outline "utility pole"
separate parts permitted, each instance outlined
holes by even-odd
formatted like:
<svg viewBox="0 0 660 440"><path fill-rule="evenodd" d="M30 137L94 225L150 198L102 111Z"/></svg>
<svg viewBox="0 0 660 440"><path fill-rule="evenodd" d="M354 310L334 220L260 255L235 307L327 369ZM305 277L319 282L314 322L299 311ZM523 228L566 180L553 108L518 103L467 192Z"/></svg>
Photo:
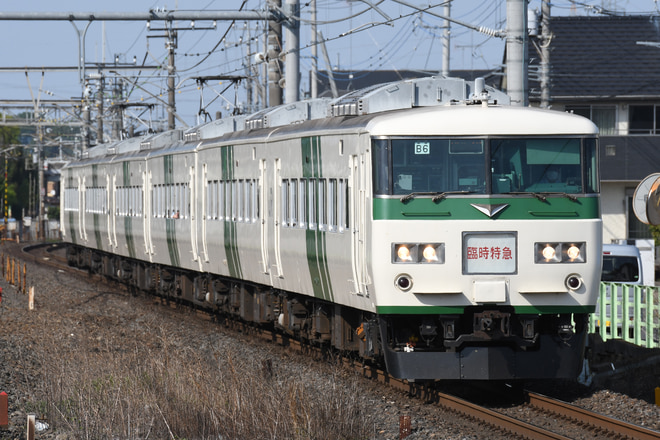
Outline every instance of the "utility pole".
<svg viewBox="0 0 660 440"><path fill-rule="evenodd" d="M286 103L298 102L300 97L299 77L300 73L299 62L299 56L300 24L299 19L300 9L299 0L285 0L285 12L286 16L285 25L285 40L286 48L285 71L285 81Z"/></svg>
<svg viewBox="0 0 660 440"><path fill-rule="evenodd" d="M246 72L246 113L252 113L254 108L253 82L252 77L252 50L251 31L250 26L246 21L244 25L247 32L247 57L246 61L247 65Z"/></svg>
<svg viewBox="0 0 660 440"><path fill-rule="evenodd" d="M451 30L450 25L450 21L444 18L443 23L443 49L442 72L442 76L449 76L450 72L450 36ZM443 8L443 15L449 18L450 14L450 8L451 2L446 2Z"/></svg>
<svg viewBox="0 0 660 440"><path fill-rule="evenodd" d="M168 129L172 130L175 129L175 115L176 111L175 98L175 75L176 71L175 64L175 50L177 47L177 34L176 30L170 30L168 32L168 39L166 44L168 51L168 82L167 80L168 88Z"/></svg>
<svg viewBox="0 0 660 440"><path fill-rule="evenodd" d="M506 44L506 62L507 92L511 99L511 104L515 106L528 106L528 68L527 47L528 43L527 28L527 0L507 0L507 21Z"/></svg>
<svg viewBox="0 0 660 440"><path fill-rule="evenodd" d="M311 46L312 66L310 80L310 86L311 98L318 98L318 59L317 36L317 24L316 26L317 17L316 0L311 0Z"/></svg>
<svg viewBox="0 0 660 440"><path fill-rule="evenodd" d="M541 12L542 17L541 54L540 68L541 72L540 78L541 94L540 108L550 108L550 41L551 43L550 20L551 6L549 0L543 0Z"/></svg>
<svg viewBox="0 0 660 440"><path fill-rule="evenodd" d="M99 76L98 81L97 96L96 98L97 116L96 120L97 124L97 144L101 144L104 143L104 122L103 118L104 108L104 84L105 78L102 72Z"/></svg>
<svg viewBox="0 0 660 440"><path fill-rule="evenodd" d="M82 116L83 124L81 132L82 142L82 152L87 151L90 147L90 135L91 117L89 105L90 105L88 98L84 93Z"/></svg>
<svg viewBox="0 0 660 440"><path fill-rule="evenodd" d="M268 22L268 46L267 50L268 68L268 78L269 106L273 107L282 104L282 88L280 83L281 77L282 65L280 59L282 32L282 26L280 22L272 18ZM274 10L281 8L281 0L268 0Z"/></svg>

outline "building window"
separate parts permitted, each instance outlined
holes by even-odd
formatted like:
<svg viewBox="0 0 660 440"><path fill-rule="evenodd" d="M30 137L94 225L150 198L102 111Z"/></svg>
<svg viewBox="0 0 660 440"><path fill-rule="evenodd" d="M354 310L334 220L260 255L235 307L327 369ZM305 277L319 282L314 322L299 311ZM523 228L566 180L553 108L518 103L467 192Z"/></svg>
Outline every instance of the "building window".
<svg viewBox="0 0 660 440"><path fill-rule="evenodd" d="M660 130L660 123L658 120L660 117L660 113L656 105L629 105L629 134L640 134L647 135L658 134L657 131Z"/></svg>
<svg viewBox="0 0 660 440"><path fill-rule="evenodd" d="M633 196L629 194L626 198L627 206L627 219L628 239L646 239L653 238L650 229L648 225L641 222L639 220L635 214L633 208Z"/></svg>
<svg viewBox="0 0 660 440"><path fill-rule="evenodd" d="M566 111L588 118L598 126L601 135L616 135L616 106L577 105L574 106L566 106Z"/></svg>

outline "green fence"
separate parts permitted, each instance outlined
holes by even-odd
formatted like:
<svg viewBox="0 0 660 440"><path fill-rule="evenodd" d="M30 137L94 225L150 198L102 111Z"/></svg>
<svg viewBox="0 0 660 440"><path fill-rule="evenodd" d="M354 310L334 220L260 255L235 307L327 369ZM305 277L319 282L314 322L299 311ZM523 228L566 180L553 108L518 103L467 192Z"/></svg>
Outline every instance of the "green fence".
<svg viewBox="0 0 660 440"><path fill-rule="evenodd" d="M590 316L589 329L590 333L598 333L604 341L611 339L621 339L643 347L652 348L660 347L660 314L659 292L660 288L652 286L642 286L618 283L602 282L600 288L600 294L595 313Z"/></svg>

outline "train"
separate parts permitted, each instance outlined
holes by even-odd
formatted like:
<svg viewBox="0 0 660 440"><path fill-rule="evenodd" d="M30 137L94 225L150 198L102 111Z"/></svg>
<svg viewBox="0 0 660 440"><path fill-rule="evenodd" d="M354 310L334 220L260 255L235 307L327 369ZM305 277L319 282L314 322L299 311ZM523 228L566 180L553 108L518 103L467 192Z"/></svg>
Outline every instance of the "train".
<svg viewBox="0 0 660 440"><path fill-rule="evenodd" d="M509 97L478 78L472 81L442 75L383 84L352 92L338 98L318 98L289 103L250 114L227 117L190 128L155 133L91 147L61 170L61 227L69 264L123 282L128 286L205 309L362 359L365 365L382 365L392 377L418 381L450 380L503 381L576 378L583 365L589 314L594 312L600 280L602 246L597 127L588 119L565 112L511 105Z"/></svg>

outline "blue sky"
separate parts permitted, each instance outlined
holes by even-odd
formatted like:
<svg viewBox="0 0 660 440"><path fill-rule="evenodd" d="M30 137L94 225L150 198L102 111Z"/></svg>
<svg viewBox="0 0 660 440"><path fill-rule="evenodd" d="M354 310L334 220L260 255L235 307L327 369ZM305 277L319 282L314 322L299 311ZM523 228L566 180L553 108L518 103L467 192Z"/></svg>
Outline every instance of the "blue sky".
<svg viewBox="0 0 660 440"><path fill-rule="evenodd" d="M318 27L326 39L332 67L346 70L399 69L440 70L442 57L441 19L428 15L422 15L407 7L390 0L379 3L375 0L369 1L390 17L392 26L381 24L342 36L346 32L364 25L387 21L383 15L369 8L363 1L317 0L317 21L328 23ZM237 23L228 33L225 42L218 44L230 23L219 21L215 30L180 31L176 62L178 73L177 109L181 117L191 125L195 123L201 95L206 103L215 98L214 103L208 107L211 114L220 109L226 114L228 103L234 101L231 89L225 94L227 101L216 96L227 84L211 84L201 93L188 77L219 74L240 75L245 74L247 30L245 23ZM70 22L23 21L19 22L3 21L0 27L0 39L3 45L1 67L78 66L78 39L76 30ZM89 26L85 40L87 62L113 62L116 55L121 62L132 62L133 57L148 64L166 63L166 50L163 38L147 38L148 33L145 22L95 22ZM237 9L245 2L244 9L262 9L265 0L191 0L162 3L141 0L102 2L75 0L28 0L3 2L3 11L78 12L127 11L144 13L153 8L165 8L169 10L216 10ZM502 60L504 41L452 24L451 69L496 69ZM455 0L452 7L452 16L462 21L494 29L506 29L506 0ZM40 72L32 72L28 76L34 97L67 99L81 96L82 89L77 72L47 72L42 76ZM578 1L558 0L553 3L552 15L595 15L598 6L630 13L657 13L654 0L606 1ZM4 99L31 99L30 88L24 72L10 73L0 72L0 96ZM304 22L301 29L301 88L308 90L307 73L311 65L309 44L311 28ZM158 95L166 91L166 77L144 72L139 83L151 93ZM148 93L135 89L128 99L152 101ZM440 5L442 1L406 0L419 6ZM302 16L305 21L310 19L309 9L302 0ZM256 29L253 22L250 34L254 38L264 28ZM540 8L540 0L532 0L530 8ZM86 22L75 22L81 33ZM327 68L322 58L318 63L321 69ZM443 7L439 6L432 10L441 14Z"/></svg>

